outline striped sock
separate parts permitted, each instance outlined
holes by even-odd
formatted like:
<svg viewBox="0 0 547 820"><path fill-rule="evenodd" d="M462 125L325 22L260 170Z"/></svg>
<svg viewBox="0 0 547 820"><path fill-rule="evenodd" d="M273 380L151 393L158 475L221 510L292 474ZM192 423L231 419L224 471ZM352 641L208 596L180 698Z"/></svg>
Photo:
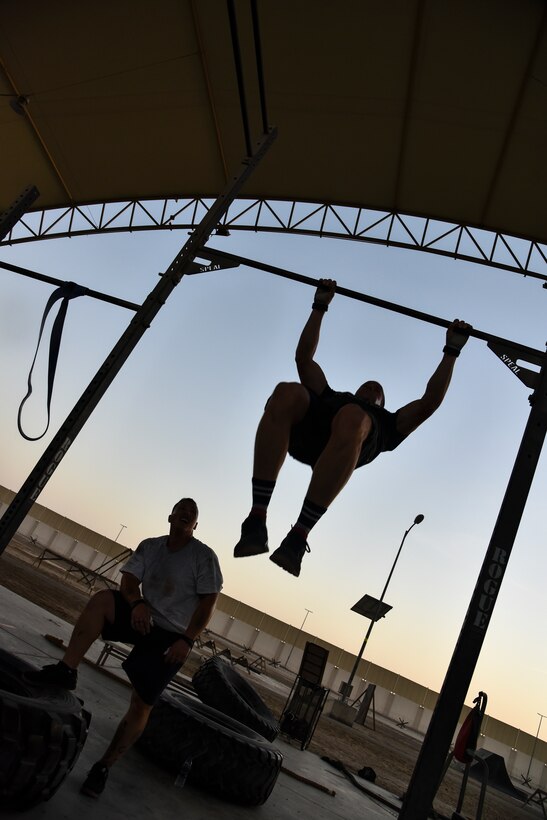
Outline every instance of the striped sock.
<svg viewBox="0 0 547 820"><path fill-rule="evenodd" d="M328 508L322 507L311 501L307 497L305 498L301 512L297 521L293 528L293 530L305 540L309 532L324 514Z"/></svg>
<svg viewBox="0 0 547 820"><path fill-rule="evenodd" d="M260 517L266 519L267 509L275 487L276 482L269 480L261 480L252 477L252 507L250 515Z"/></svg>

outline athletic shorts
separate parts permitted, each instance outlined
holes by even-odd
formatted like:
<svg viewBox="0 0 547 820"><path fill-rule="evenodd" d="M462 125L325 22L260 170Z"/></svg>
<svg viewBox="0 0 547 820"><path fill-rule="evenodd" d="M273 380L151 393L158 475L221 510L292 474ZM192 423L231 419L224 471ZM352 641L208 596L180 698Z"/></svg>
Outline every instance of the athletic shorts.
<svg viewBox="0 0 547 820"><path fill-rule="evenodd" d="M309 407L303 419L291 428L288 453L297 460L313 467L326 446L331 434L331 425L335 415L344 406L352 402L342 396L323 399L308 389L310 401ZM356 469L371 460L376 454L378 435L378 423L376 417L371 412L372 429L362 447Z"/></svg>
<svg viewBox="0 0 547 820"><path fill-rule="evenodd" d="M165 688L181 668L183 664L166 663L164 656L165 651L180 638L180 634L168 631L154 624L147 635L142 635L131 627L131 607L120 592L112 591L115 601L115 619L113 624L106 623L101 634L104 640L121 642L135 645L122 666L139 697L148 705L154 705Z"/></svg>

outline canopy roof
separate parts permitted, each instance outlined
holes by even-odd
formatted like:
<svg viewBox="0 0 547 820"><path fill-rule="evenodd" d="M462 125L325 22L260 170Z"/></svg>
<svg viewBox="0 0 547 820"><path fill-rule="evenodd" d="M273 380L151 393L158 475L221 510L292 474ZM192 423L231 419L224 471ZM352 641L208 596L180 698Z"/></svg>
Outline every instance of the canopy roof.
<svg viewBox="0 0 547 820"><path fill-rule="evenodd" d="M432 217L547 242L547 44L544 0L338 0L258 0L269 123L279 128L279 138L245 188L244 196L344 204ZM178 196L216 197L246 152L226 2L219 0L99 0L93 4L68 0L0 2L0 179L0 210L7 208L29 183L41 191L34 210L84 203ZM236 0L236 8L252 135L257 139L262 130L249 0ZM28 98L17 113L12 105L20 94Z"/></svg>

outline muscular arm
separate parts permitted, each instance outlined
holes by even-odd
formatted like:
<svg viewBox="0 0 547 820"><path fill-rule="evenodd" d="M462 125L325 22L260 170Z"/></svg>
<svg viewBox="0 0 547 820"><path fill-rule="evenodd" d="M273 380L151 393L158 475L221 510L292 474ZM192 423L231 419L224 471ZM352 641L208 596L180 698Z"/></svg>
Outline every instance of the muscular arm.
<svg viewBox="0 0 547 820"><path fill-rule="evenodd" d="M456 360L455 356L445 352L441 361L427 383L426 390L421 398L406 405L398 411L396 424L398 432L407 437L411 433L434 413L441 405L448 389ZM471 325L456 319L447 330L447 345L459 350L465 345Z"/></svg>
<svg viewBox="0 0 547 820"><path fill-rule="evenodd" d="M150 608L144 601L131 609L131 627L143 635L149 633L151 625L150 620ZM130 605L142 597L139 579L129 572L123 572L120 587L121 594Z"/></svg>
<svg viewBox="0 0 547 820"><path fill-rule="evenodd" d="M130 604L143 596L140 589L140 583L141 583L137 577L128 572L123 572L120 587L121 592L126 601Z"/></svg>
<svg viewBox="0 0 547 820"><path fill-rule="evenodd" d="M298 372L301 383L319 395L328 383L322 369L314 359L320 336L321 325L325 311L313 309L301 334L296 350L295 358ZM316 291L314 302L328 306L334 295L336 284L334 280L320 279L321 284Z"/></svg>
<svg viewBox="0 0 547 820"><path fill-rule="evenodd" d="M186 635L193 640L199 635L209 622L214 611L218 597L218 593L210 593L212 594L201 595L199 602L195 610L185 631ZM190 646L184 640L180 639L173 643L165 655L166 662L171 663L184 663L190 651Z"/></svg>
<svg viewBox="0 0 547 820"><path fill-rule="evenodd" d="M219 595L218 593L213 593L200 596L200 600L195 610L184 633L193 640L203 631L209 622L214 612Z"/></svg>

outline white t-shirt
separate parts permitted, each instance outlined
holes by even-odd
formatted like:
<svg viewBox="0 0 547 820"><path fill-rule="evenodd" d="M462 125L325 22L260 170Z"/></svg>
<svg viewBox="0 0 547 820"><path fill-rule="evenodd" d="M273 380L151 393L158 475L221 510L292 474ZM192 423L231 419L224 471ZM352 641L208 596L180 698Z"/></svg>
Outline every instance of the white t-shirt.
<svg viewBox="0 0 547 820"><path fill-rule="evenodd" d="M212 549L194 537L182 549L172 552L167 548L167 535L143 540L121 570L130 573L140 580L143 596L149 603L154 624L170 631L180 633L185 631L200 600L199 596L221 592L223 580L217 556Z"/></svg>

